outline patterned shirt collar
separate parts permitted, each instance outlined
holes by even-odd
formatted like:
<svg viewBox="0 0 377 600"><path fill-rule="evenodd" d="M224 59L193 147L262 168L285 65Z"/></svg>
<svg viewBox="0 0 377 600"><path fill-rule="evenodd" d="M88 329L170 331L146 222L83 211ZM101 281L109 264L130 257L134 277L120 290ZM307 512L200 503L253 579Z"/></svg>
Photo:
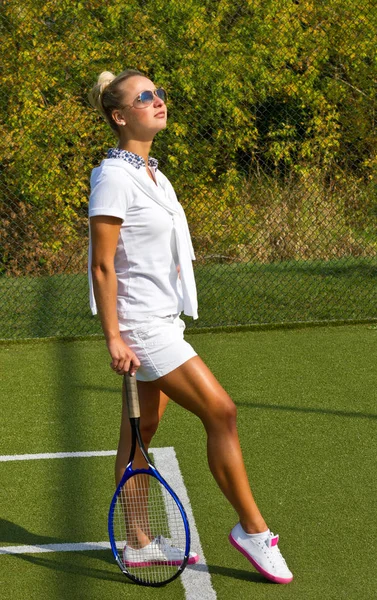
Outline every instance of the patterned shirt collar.
<svg viewBox="0 0 377 600"><path fill-rule="evenodd" d="M136 154L129 151L124 150L117 148L108 149L107 158L119 158L124 160L138 169L145 166L145 160L140 156ZM151 168L158 169L158 160L152 157L148 157L148 166Z"/></svg>

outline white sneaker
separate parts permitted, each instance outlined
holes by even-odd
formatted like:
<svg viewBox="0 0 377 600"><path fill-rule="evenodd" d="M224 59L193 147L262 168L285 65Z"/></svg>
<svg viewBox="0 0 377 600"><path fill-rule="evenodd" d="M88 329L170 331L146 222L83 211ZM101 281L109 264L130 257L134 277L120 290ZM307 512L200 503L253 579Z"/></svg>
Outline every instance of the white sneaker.
<svg viewBox="0 0 377 600"><path fill-rule="evenodd" d="M253 538L246 534L239 522L232 530L229 536L229 540L233 546L241 552L253 565L256 569L268 579L276 583L286 584L292 581L293 575L289 569L278 547L279 536L269 531L265 538Z"/></svg>
<svg viewBox="0 0 377 600"><path fill-rule="evenodd" d="M139 549L135 549L129 546L125 546L123 552L123 562L126 567L145 567L155 565L165 565L178 566L182 563L184 556L184 551L170 544L168 540L162 536L158 536L151 541L148 545ZM199 556L194 552L189 552L188 564L194 564L198 562Z"/></svg>

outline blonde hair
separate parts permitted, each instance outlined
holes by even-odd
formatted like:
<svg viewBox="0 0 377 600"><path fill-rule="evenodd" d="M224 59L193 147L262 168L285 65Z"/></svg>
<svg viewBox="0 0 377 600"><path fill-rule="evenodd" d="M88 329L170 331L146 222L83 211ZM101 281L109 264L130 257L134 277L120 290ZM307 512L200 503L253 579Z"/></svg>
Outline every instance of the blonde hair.
<svg viewBox="0 0 377 600"><path fill-rule="evenodd" d="M100 74L97 81L88 94L89 101L92 106L99 111L106 120L115 133L119 133L118 127L112 117L113 110L123 108L123 92L120 88L120 84L129 78L135 76L145 76L137 70L128 69L116 76L109 71L105 71Z"/></svg>

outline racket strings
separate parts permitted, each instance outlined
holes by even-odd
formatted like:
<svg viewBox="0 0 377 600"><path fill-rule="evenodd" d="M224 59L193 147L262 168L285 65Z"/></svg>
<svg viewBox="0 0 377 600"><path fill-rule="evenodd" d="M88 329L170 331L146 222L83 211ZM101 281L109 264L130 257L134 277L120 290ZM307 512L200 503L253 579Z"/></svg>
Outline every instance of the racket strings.
<svg viewBox="0 0 377 600"><path fill-rule="evenodd" d="M114 536L116 540L119 557L125 569L139 581L146 583L159 583L171 578L181 566L185 558L186 538L186 531L181 513L172 495L153 475L143 474L135 474L127 481L118 495L114 516Z"/></svg>

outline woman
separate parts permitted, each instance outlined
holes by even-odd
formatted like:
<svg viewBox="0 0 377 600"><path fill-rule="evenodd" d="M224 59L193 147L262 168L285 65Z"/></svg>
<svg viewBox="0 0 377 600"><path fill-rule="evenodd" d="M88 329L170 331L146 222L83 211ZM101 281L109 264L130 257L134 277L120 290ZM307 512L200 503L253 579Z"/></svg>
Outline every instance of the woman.
<svg viewBox="0 0 377 600"><path fill-rule="evenodd" d="M182 312L197 319L196 290L192 267L193 253L185 216L169 181L158 169L158 162L148 155L155 135L166 127L167 114L165 91L139 72L128 70L115 77L109 72L102 73L89 96L92 105L100 111L118 138L118 144L92 173L89 209L91 238L89 264L92 312L96 313L97 307L111 360L111 367L119 376L129 372L137 377L141 414L141 431L145 446L149 445L170 398L200 418L206 430L209 467L218 485L238 514L239 520L229 535L230 542L268 579L278 583L289 583L293 577L278 549L278 536L270 532L253 498L243 461L236 426L236 409L231 399L183 336L184 324L178 315ZM123 397L120 437L116 462L116 481L120 480L126 466L130 448L130 428L126 405ZM141 532L136 548L130 550L136 558L152 541ZM189 562L197 562L198 556L192 552ZM139 466L143 466L143 458L138 455Z"/></svg>

